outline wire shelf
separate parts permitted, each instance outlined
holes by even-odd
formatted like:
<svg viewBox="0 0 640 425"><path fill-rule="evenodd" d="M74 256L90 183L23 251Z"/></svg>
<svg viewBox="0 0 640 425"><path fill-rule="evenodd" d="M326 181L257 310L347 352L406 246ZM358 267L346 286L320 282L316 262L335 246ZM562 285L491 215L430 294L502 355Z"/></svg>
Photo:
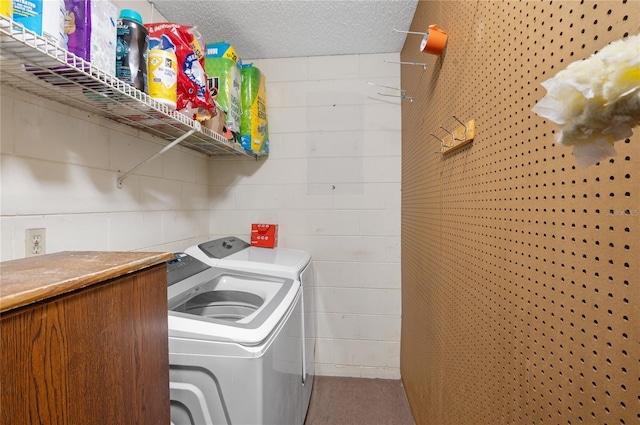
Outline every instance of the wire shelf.
<svg viewBox="0 0 640 425"><path fill-rule="evenodd" d="M236 155L252 157L257 155L248 152L238 144L224 138L181 113L172 110L135 88L43 38L10 19L0 15L0 83L104 117L167 140L175 140L191 130L196 131L181 141L180 145L211 156L221 156Z"/></svg>

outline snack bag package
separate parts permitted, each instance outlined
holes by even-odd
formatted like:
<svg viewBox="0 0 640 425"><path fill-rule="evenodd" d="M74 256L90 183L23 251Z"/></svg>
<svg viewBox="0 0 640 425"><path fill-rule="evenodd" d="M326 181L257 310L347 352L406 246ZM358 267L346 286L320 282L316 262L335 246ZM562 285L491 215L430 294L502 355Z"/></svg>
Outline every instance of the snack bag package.
<svg viewBox="0 0 640 425"><path fill-rule="evenodd" d="M238 135L240 131L241 109L240 87L241 85L241 62L234 48L227 43L219 42L221 43L211 43L206 45L205 64L205 68L208 78L208 83L210 91L217 94L216 101L219 106L226 114L226 125L230 131Z"/></svg>
<svg viewBox="0 0 640 425"><path fill-rule="evenodd" d="M158 49L171 51L175 53L178 63L177 94L176 109L193 119L201 121L206 120L214 115L214 102L207 87L207 78L204 68L204 53L202 48L203 44L196 27L184 26L179 24L163 22L145 25L149 32L149 50Z"/></svg>

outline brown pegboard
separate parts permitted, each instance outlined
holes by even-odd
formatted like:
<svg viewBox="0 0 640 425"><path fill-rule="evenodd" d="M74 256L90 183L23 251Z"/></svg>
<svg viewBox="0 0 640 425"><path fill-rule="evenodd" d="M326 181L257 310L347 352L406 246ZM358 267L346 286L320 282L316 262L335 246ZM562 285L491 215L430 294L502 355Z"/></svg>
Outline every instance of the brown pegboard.
<svg viewBox="0 0 640 425"><path fill-rule="evenodd" d="M414 102L403 102L402 238L403 304L401 374L417 425L513 424L640 424L640 161L640 127L631 139L616 143L617 156L585 169L578 169L569 148L553 144L558 127L530 111L546 92L541 84L574 61L586 58L612 41L640 33L640 1L420 1L410 31L424 32L432 23L449 32L448 45L441 57L419 53L421 37L409 34L401 56L402 61L427 63L427 68L402 66L402 86ZM474 143L442 156L437 140L429 134L445 137L440 125L452 130L458 126L454 115L462 121L475 120Z"/></svg>

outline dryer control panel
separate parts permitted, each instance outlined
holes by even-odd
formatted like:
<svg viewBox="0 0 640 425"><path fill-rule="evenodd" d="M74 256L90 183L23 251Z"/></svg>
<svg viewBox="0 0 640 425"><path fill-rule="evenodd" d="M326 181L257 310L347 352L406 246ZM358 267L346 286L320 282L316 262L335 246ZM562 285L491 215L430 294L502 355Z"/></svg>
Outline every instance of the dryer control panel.
<svg viewBox="0 0 640 425"><path fill-rule="evenodd" d="M167 261L167 274L168 286L170 286L185 279L210 268L209 266L199 260L184 253L175 253L172 260Z"/></svg>

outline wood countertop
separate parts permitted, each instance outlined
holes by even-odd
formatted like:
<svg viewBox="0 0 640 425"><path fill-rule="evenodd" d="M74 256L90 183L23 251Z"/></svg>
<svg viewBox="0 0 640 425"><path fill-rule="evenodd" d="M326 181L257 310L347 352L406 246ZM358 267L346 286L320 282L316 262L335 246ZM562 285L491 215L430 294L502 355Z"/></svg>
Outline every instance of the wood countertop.
<svg viewBox="0 0 640 425"><path fill-rule="evenodd" d="M173 258L173 254L160 252L98 252L86 251L74 252L69 251L9 261L0 263L0 313L101 282L165 262Z"/></svg>

